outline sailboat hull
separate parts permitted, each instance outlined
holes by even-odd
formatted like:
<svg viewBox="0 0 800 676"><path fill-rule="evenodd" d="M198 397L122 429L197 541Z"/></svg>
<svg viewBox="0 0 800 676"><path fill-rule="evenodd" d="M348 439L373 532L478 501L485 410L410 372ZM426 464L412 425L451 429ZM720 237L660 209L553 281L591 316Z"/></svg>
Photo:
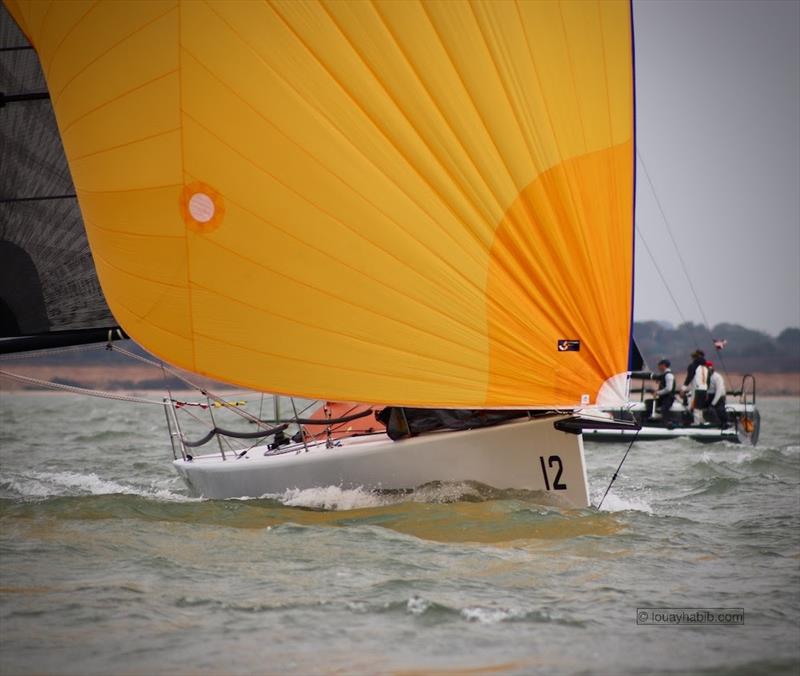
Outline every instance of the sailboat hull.
<svg viewBox="0 0 800 676"><path fill-rule="evenodd" d="M556 503L574 507L585 507L590 505L581 436L555 430L553 423L557 418L508 423L474 430L437 432L393 442L385 435L349 438L330 449L320 443L275 454L263 446L252 448L239 458L229 452L225 460L218 454L175 460L174 465L193 493L210 498L258 497L266 495L281 495L288 490L333 486L371 490L409 490L433 481L455 482L475 481L500 489L522 489L547 493Z"/></svg>

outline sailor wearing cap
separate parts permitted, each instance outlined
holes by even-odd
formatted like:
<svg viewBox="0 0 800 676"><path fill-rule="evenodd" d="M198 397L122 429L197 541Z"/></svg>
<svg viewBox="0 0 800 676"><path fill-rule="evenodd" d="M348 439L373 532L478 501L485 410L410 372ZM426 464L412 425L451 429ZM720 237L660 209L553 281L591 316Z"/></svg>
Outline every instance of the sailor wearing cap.
<svg viewBox="0 0 800 676"><path fill-rule="evenodd" d="M670 368L671 363L668 359L663 359L657 363L659 373L652 376L658 383L658 389L651 389L651 392L656 395L655 405L668 429L672 429L674 426L672 422L670 413L675 397L675 377Z"/></svg>

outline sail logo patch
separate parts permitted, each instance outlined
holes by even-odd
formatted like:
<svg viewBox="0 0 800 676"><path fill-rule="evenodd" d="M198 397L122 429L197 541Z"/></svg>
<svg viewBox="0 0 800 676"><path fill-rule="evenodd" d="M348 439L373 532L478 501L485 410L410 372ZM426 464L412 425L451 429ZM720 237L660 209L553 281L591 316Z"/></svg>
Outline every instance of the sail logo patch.
<svg viewBox="0 0 800 676"><path fill-rule="evenodd" d="M557 343L557 348L559 352L576 351L580 351L580 340L568 339L559 339Z"/></svg>

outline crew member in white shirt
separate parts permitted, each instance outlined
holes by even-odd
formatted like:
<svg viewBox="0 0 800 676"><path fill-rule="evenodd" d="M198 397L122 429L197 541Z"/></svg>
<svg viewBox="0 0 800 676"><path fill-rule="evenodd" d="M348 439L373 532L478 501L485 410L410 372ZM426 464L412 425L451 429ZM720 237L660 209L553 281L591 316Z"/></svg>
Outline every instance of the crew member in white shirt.
<svg viewBox="0 0 800 676"><path fill-rule="evenodd" d="M722 429L726 429L728 425L726 409L726 388L722 375L715 371L712 362L708 361L706 364L710 374L708 381L709 382L707 395L709 402L709 408L713 408L717 415Z"/></svg>

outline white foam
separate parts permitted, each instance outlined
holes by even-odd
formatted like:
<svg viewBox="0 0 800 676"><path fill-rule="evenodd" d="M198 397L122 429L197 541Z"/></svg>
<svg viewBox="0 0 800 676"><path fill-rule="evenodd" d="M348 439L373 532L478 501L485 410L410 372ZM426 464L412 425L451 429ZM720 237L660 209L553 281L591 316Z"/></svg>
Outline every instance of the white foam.
<svg viewBox="0 0 800 676"><path fill-rule="evenodd" d="M635 497L624 497L610 491L603 502L602 511L614 512L629 511L637 511L649 514L653 514L653 509L643 498ZM598 496L597 501L603 496Z"/></svg>
<svg viewBox="0 0 800 676"><path fill-rule="evenodd" d="M503 621L520 618L524 617L525 613L518 609L511 609L475 606L464 608L461 612L461 616L468 621L484 624L494 624Z"/></svg>
<svg viewBox="0 0 800 676"><path fill-rule="evenodd" d="M391 500L362 488L350 489L344 489L338 486L323 487L304 489L289 489L281 495L272 495L264 496L279 500L286 506L312 508L330 510L348 510L381 506L389 504Z"/></svg>
<svg viewBox="0 0 800 676"><path fill-rule="evenodd" d="M281 494L267 494L261 497L275 499L288 506L313 508L331 510L346 510L385 506L407 501L427 503L447 503L459 501L465 497L481 497L479 489L470 483L439 482L417 488L412 493L378 494L362 487L351 489L344 489L339 486L318 487L306 489L290 489Z"/></svg>
<svg viewBox="0 0 800 676"><path fill-rule="evenodd" d="M481 497L479 489L474 485L464 482L439 482L431 484L425 485L416 489L410 497L414 502L435 503L447 503L461 500L467 496L477 498Z"/></svg>
<svg viewBox="0 0 800 676"><path fill-rule="evenodd" d="M431 602L418 596L412 596L407 603L407 610L410 614L417 615L422 615L431 606Z"/></svg>
<svg viewBox="0 0 800 676"><path fill-rule="evenodd" d="M111 479L103 478L94 473L84 474L73 472L35 472L30 474L13 477L7 480L7 486L24 497L41 498L82 495L126 494L173 501L186 501L197 500L173 492L167 488L156 485L157 481L151 482L150 488L121 483Z"/></svg>

